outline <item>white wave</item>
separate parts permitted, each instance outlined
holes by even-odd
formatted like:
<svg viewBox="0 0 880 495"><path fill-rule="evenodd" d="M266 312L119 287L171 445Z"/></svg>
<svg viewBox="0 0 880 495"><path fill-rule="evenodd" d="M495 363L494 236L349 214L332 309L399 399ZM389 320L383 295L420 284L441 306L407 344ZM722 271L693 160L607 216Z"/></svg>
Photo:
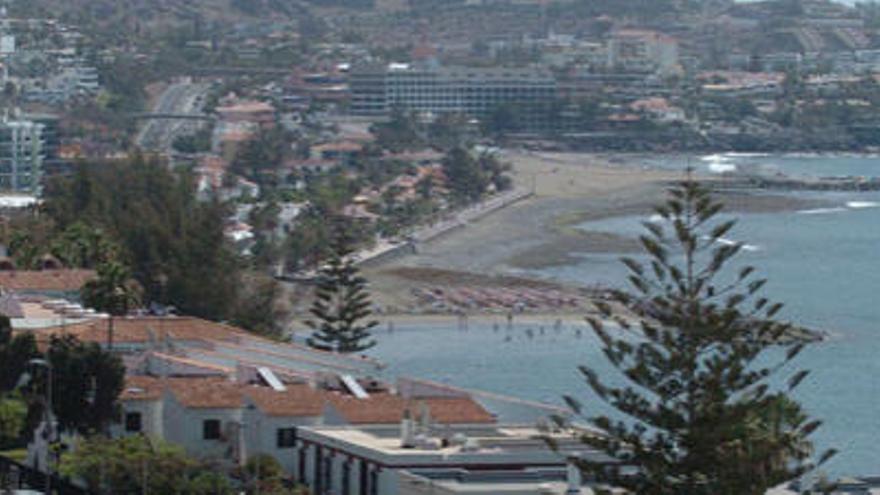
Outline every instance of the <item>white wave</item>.
<svg viewBox="0 0 880 495"><path fill-rule="evenodd" d="M875 208L880 207L880 203L875 202L871 201L851 201L846 204L847 207L851 209L856 209Z"/></svg>
<svg viewBox="0 0 880 495"><path fill-rule="evenodd" d="M728 246L741 245L741 249L744 251L754 252L760 250L760 247L755 245L742 243L729 239L721 237L716 240L717 243Z"/></svg>
<svg viewBox="0 0 880 495"><path fill-rule="evenodd" d="M730 173L737 171L737 166L733 164L722 162L713 162L708 165L709 171L719 174Z"/></svg>
<svg viewBox="0 0 880 495"><path fill-rule="evenodd" d="M648 222L653 223L662 223L666 220L660 215L658 214L654 214L649 217Z"/></svg>
<svg viewBox="0 0 880 495"><path fill-rule="evenodd" d="M701 161L706 162L711 162L715 163L722 162L728 162L729 158L724 155L720 154L713 154L711 155L707 155L700 158Z"/></svg>
<svg viewBox="0 0 880 495"><path fill-rule="evenodd" d="M757 153L751 152L753 153L743 152L729 152L724 154L725 157L736 158L754 158L767 157L771 155L764 153Z"/></svg>
<svg viewBox="0 0 880 495"><path fill-rule="evenodd" d="M847 209L843 207L830 207L828 208L820 208L804 210L797 211L796 213L800 214L809 215L814 215L827 214L838 213L847 211Z"/></svg>

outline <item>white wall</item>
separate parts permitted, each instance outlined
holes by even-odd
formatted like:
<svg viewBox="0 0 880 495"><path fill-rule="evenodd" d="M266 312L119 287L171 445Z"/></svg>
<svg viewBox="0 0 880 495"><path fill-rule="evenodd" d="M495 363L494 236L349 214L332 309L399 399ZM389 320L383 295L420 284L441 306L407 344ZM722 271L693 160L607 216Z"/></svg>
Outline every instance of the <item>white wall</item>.
<svg viewBox="0 0 880 495"><path fill-rule="evenodd" d="M165 439L162 410L163 410L163 401L159 400L132 400L123 402L122 407L121 423L111 426L111 435L115 437L136 434L138 432L127 432L125 429L125 418L128 413L140 413L141 417L141 433L151 437Z"/></svg>
<svg viewBox="0 0 880 495"><path fill-rule="evenodd" d="M182 407L173 397L170 393L166 393L163 420L165 439L170 442L181 445L189 454L205 459L227 458L230 452L236 452L238 448L239 438L222 438L218 440L204 440L203 435L203 421L211 419L219 420L221 425L221 434L226 434L229 424L241 424L241 409L190 409Z"/></svg>

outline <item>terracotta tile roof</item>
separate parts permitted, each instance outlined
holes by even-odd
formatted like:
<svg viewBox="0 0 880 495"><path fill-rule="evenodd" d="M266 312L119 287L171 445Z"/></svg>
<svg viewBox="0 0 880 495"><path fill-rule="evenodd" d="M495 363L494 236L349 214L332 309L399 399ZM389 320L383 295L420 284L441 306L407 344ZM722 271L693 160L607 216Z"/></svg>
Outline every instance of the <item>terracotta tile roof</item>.
<svg viewBox="0 0 880 495"><path fill-rule="evenodd" d="M392 424L400 421L407 404L406 400L398 396L390 394L382 394L372 395L367 399L358 399L352 396L343 395L338 393L328 393L328 401L333 407L349 424Z"/></svg>
<svg viewBox="0 0 880 495"><path fill-rule="evenodd" d="M167 336L179 340L233 340L248 335L244 330L227 325L191 317L118 317L114 320L114 341L121 343L142 343L149 342L151 338L162 340ZM58 335L67 334L72 335L84 342L106 342L108 335L109 319L96 319L85 322L56 327L48 328L40 332L41 335Z"/></svg>
<svg viewBox="0 0 880 495"><path fill-rule="evenodd" d="M328 401L341 416L348 422L352 424L391 424L399 422L402 418L405 409L410 406L412 411L418 411L418 404L422 402L426 404L433 420L438 423L447 424L476 424L495 423L495 418L480 405L471 398L430 398L410 400L388 393L371 395L368 399L360 399L335 393L328 393Z"/></svg>
<svg viewBox="0 0 880 495"><path fill-rule="evenodd" d="M77 291L87 282L95 278L96 274L94 270L71 269L58 269L56 270L22 270L0 271L0 287L15 291Z"/></svg>
<svg viewBox="0 0 880 495"><path fill-rule="evenodd" d="M163 390L167 389L181 405L188 408L201 409L230 409L242 407L246 396L266 415L280 417L314 417L322 415L326 398L324 393L315 390L306 384L287 385L287 391L278 392L266 387L236 383L224 377L170 377L165 379L149 376L127 376L124 389L119 399L124 401L145 400L160 400Z"/></svg>
<svg viewBox="0 0 880 495"><path fill-rule="evenodd" d="M363 145L353 141L336 141L315 146L312 151L319 152L323 152L327 151L332 152L358 152L363 149Z"/></svg>
<svg viewBox="0 0 880 495"><path fill-rule="evenodd" d="M426 405L433 421L439 424L486 424L495 422L495 418L472 398L464 397L405 399L392 393L375 393L367 399L360 399L339 393L316 390L306 384L287 385L287 391L278 392L266 387L236 383L224 377L211 376L158 378L149 376L127 376L124 389L120 397L122 401L160 400L163 390L167 389L182 406L195 409L231 409L243 407L245 398L250 399L265 415L279 417L317 417L323 414L325 405L330 404L349 424L394 424L400 421L407 406L416 413L422 403Z"/></svg>
<svg viewBox="0 0 880 495"><path fill-rule="evenodd" d="M157 400L161 398L163 386L158 378L149 376L126 376L124 388L120 396L120 400L126 401L141 400Z"/></svg>
<svg viewBox="0 0 880 495"><path fill-rule="evenodd" d="M322 415L325 402L324 394L305 384L299 385L286 385L287 390L283 392L278 392L266 387L249 386L242 389L244 393L265 415L283 417L301 417L306 416L313 417Z"/></svg>
<svg viewBox="0 0 880 495"><path fill-rule="evenodd" d="M179 403L185 407L197 409L231 409L241 407L243 401L242 396L242 385L231 381L224 377L177 377L166 380L166 385L168 389Z"/></svg>
<svg viewBox="0 0 880 495"><path fill-rule="evenodd" d="M431 398L423 399L427 405L434 422L441 424L475 424L496 423L495 417L476 401L468 397L462 397L460 398Z"/></svg>

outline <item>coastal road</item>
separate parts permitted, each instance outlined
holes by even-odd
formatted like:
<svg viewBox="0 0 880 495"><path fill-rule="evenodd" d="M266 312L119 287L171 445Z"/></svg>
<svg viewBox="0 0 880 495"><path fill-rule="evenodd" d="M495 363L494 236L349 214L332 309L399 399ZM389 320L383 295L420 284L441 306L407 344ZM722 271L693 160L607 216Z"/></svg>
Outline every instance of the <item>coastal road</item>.
<svg viewBox="0 0 880 495"><path fill-rule="evenodd" d="M172 84L160 95L151 112L157 114L204 115L202 110L209 85L205 83L177 82ZM162 152L169 152L174 139L179 136L194 133L202 123L196 121L186 120L160 119L145 120L136 142L141 149Z"/></svg>

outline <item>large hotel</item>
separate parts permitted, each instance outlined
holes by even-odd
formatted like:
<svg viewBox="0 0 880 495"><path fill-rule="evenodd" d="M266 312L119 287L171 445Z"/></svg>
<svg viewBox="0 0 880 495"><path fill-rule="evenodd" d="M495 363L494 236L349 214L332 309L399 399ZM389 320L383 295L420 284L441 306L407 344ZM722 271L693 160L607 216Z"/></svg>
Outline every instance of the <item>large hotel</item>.
<svg viewBox="0 0 880 495"><path fill-rule="evenodd" d="M486 115L501 105L510 104L531 105L552 102L556 96L556 82L552 75L532 69L449 67L442 67L429 65L391 64L386 66L355 69L351 76L351 111L353 115L378 117L388 115L393 108L400 108L433 114L458 113L478 118Z"/></svg>

